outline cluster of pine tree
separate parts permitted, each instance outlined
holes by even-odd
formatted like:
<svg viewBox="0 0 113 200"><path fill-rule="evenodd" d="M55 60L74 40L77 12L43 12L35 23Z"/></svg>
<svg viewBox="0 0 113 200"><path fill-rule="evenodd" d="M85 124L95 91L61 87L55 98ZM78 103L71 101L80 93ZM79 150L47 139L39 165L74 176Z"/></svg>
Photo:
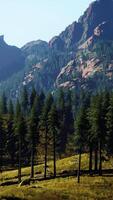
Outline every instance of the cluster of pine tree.
<svg viewBox="0 0 113 200"><path fill-rule="evenodd" d="M105 92L101 92L103 93L99 94L90 97L90 102L91 103L82 105L77 115L76 121L75 124L75 136L76 146L78 150L79 154L79 170L80 172L81 154L83 152L89 152L89 173L92 174L93 170L96 174L98 171L99 175L102 175L102 161L105 160L109 159L109 158L113 153L113 93Z"/></svg>
<svg viewBox="0 0 113 200"><path fill-rule="evenodd" d="M49 159L53 159L54 166L53 171L54 178L56 175L56 159L60 158L64 156L71 154L79 153L79 171L80 173L81 154L85 152L89 153L89 173L92 174L93 164L94 162L94 170L99 172L100 176L102 173L102 164L103 154L112 155L113 151L113 93L104 92L100 94L92 95L87 94L82 92L79 95L68 91L59 90L56 95L49 94L45 96L43 92L38 94L34 87L29 95L28 91L24 87L20 97L13 106L12 100L8 101L4 93L1 98L0 105L0 170L2 170L10 167L14 168L18 168L18 175L19 183L21 180L21 167L31 165L31 170L30 177L33 178L34 176L34 165L40 162L44 162L44 177L47 178L47 164Z"/></svg>
<svg viewBox="0 0 113 200"><path fill-rule="evenodd" d="M52 158L54 162L54 176L56 176L56 159L60 156L65 155L69 137L74 131L74 122L73 117L71 97L71 93L69 92L65 94L62 90L59 92L58 99L51 94L49 94L46 97L42 91L39 95L33 87L32 91L29 95L26 88L24 88L20 96L20 99L17 100L14 106L11 100L9 102L4 93L1 98L0 105L0 168L1 172L4 168L13 167L18 167L18 175L19 183L21 180L21 166L31 165L31 178L35 177L34 176L34 165L38 163L40 159L39 160L40 155L45 165L44 172L45 179L47 175L47 164L48 160Z"/></svg>

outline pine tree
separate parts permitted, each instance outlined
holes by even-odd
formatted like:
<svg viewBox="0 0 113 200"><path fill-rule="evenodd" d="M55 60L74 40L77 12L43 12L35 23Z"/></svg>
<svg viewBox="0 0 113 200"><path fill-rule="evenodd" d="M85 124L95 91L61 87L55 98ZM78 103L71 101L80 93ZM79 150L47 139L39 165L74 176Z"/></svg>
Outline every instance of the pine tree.
<svg viewBox="0 0 113 200"><path fill-rule="evenodd" d="M3 120L0 115L0 172L2 172L3 162L4 146L5 148L4 135L3 124Z"/></svg>
<svg viewBox="0 0 113 200"><path fill-rule="evenodd" d="M79 159L78 172L77 177L79 178L77 179L79 184L80 181L80 177L81 163L81 154L85 148L86 144L87 146L87 141L86 137L87 138L88 125L87 114L86 116L87 111L85 107L81 107L76 119L75 124L75 137L76 147L78 151L79 155Z"/></svg>
<svg viewBox="0 0 113 200"><path fill-rule="evenodd" d="M14 125L15 129L15 133L17 137L18 141L17 146L18 144L18 181L20 184L21 180L21 175L22 159L22 151L23 145L25 145L24 141L26 128L25 124L25 120L22 113L20 104L18 100L17 101L16 108L15 119L15 123Z"/></svg>
<svg viewBox="0 0 113 200"><path fill-rule="evenodd" d="M53 102L53 98L51 94L48 94L45 101L42 111L42 113L40 119L40 130L41 134L44 134L40 137L44 137L44 143L45 157L44 162L45 166L44 171L44 178L46 178L47 174L47 164L48 148L48 122L47 124L48 120L48 114L51 108Z"/></svg>
<svg viewBox="0 0 113 200"><path fill-rule="evenodd" d="M74 129L74 118L72 108L72 103L71 92L69 91L68 90L66 94L65 107L65 120L64 124L65 128L65 135L64 137L66 145L66 150L64 151L68 150L68 151L70 150L69 147L71 141L72 143L71 138L73 137Z"/></svg>
<svg viewBox="0 0 113 200"><path fill-rule="evenodd" d="M60 157L61 159L61 156L64 152L65 154L66 146L67 136L65 132L65 123L66 119L65 106L65 99L63 90L60 89L57 99L58 116L59 122L59 139L58 150L57 148Z"/></svg>
<svg viewBox="0 0 113 200"><path fill-rule="evenodd" d="M107 131L106 148L108 154L112 155L113 151L113 94L111 94L110 98L110 102L108 108L108 110L106 114L106 125Z"/></svg>
<svg viewBox="0 0 113 200"><path fill-rule="evenodd" d="M100 130L101 128L99 138L99 155L100 159L99 166L99 175L102 175L102 150L105 149L106 139L107 133L107 129L106 122L107 124L106 115L108 110L109 104L109 93L106 91L102 93L100 97L101 105L100 109L101 115Z"/></svg>
<svg viewBox="0 0 113 200"><path fill-rule="evenodd" d="M12 100L10 99L8 107L8 114L11 116L15 115L14 114L14 109Z"/></svg>
<svg viewBox="0 0 113 200"><path fill-rule="evenodd" d="M53 142L53 158L54 166L53 164L54 168L54 177L56 177L56 152L57 138L58 124L58 115L57 110L55 105L53 104L50 111L48 115L48 130L49 134L53 135L52 136Z"/></svg>
<svg viewBox="0 0 113 200"><path fill-rule="evenodd" d="M3 114L7 114L7 99L5 93L3 93L2 97L1 95L0 104L0 113Z"/></svg>
<svg viewBox="0 0 113 200"><path fill-rule="evenodd" d="M27 115L29 102L28 99L28 93L26 87L24 86L21 96L21 102L22 110L25 116L26 113Z"/></svg>
<svg viewBox="0 0 113 200"><path fill-rule="evenodd" d="M33 87L31 92L30 99L30 105L31 109L34 103L35 98L37 94L35 88Z"/></svg>
<svg viewBox="0 0 113 200"><path fill-rule="evenodd" d="M41 110L44 104L45 99L45 95L42 90L39 96L40 98L41 108Z"/></svg>
<svg viewBox="0 0 113 200"><path fill-rule="evenodd" d="M12 166L14 166L14 162L16 147L16 140L14 132L14 110L13 105L11 100L10 99L8 109L7 124L7 132L6 130L7 134L7 149L8 153L11 158L11 162Z"/></svg>
<svg viewBox="0 0 113 200"><path fill-rule="evenodd" d="M31 178L35 177L34 176L34 162L36 149L36 145L38 145L39 139L39 130L38 132L39 118L41 113L40 106L40 100L38 96L36 96L31 110L30 119L29 130L30 134L31 148Z"/></svg>
<svg viewBox="0 0 113 200"><path fill-rule="evenodd" d="M101 107L101 103L100 96L98 95L94 96L93 96L91 100L91 104L89 109L88 116L90 127L88 139L89 147L90 156L89 159L89 171L91 175L92 173L92 155L94 148L95 150L95 171L97 171L98 161L98 154L97 154L99 146L99 136L101 133L100 125L101 121L101 110L100 112Z"/></svg>

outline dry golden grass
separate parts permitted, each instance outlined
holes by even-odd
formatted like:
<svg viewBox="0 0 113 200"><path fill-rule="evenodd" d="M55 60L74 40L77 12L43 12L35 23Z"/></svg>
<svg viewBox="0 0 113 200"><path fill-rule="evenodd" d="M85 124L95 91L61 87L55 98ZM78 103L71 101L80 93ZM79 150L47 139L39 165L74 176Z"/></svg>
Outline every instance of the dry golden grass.
<svg viewBox="0 0 113 200"><path fill-rule="evenodd" d="M32 184L30 186L26 186L18 187L18 185L8 186L1 186L0 189L0 198L5 197L13 199L16 197L20 198L18 199L35 200L67 200L65 199L72 200L94 200L92 199L99 200L112 200L113 198L113 177L111 176L102 176L104 177L95 176L89 177L91 176L83 176L82 175L80 184L77 183L77 178L75 177L63 178L58 178L50 180L42 181L36 181ZM57 161L57 169L58 173L64 170L72 170L77 169L78 157L79 156L73 156L71 157L62 159ZM3 172L2 177L1 177L3 181L10 180L16 180L17 173L17 169L13 171L7 172ZM89 155L86 154L82 155L82 169L87 169L88 167L88 156ZM29 177L30 170L29 166L28 168L24 168L22 169L23 179ZM109 160L111 161L103 162L103 167L106 168L112 168L113 164L112 166L113 159ZM42 176L43 175L43 171L44 165L39 165L41 166L35 167L35 172L40 172ZM48 169L48 173L52 173L53 166L53 162L49 162L48 164L49 168ZM36 178L40 175L36 174Z"/></svg>

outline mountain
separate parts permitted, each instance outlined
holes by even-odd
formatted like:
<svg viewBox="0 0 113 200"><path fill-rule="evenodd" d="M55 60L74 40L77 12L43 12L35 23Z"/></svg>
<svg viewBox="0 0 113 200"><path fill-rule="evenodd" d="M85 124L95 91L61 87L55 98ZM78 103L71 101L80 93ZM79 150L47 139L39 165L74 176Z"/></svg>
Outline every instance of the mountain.
<svg viewBox="0 0 113 200"><path fill-rule="evenodd" d="M0 46L3 50L0 50L0 70L3 70L4 72L8 72L4 77L0 77L1 82L0 87L0 91L5 90L7 94L13 96L17 95L21 88L25 85L30 89L34 85L40 92L43 88L44 92L56 90L58 88L67 88L74 89L78 91L82 89L87 90L93 92L101 90L105 88L112 89L113 87L113 0L97 0L90 4L88 8L84 13L79 19L78 22L74 22L65 29L62 33L57 36L53 37L48 43L44 41L40 40L30 42L25 45L20 49L13 47L8 46L3 39L1 35ZM8 56L8 52L10 48L12 48L12 56Z"/></svg>
<svg viewBox="0 0 113 200"><path fill-rule="evenodd" d="M7 45L4 40L4 36L0 36L0 80L5 80L11 76L12 76L12 74L16 73L23 68L25 64L24 61L24 56L22 54L21 50L19 48L12 46Z"/></svg>

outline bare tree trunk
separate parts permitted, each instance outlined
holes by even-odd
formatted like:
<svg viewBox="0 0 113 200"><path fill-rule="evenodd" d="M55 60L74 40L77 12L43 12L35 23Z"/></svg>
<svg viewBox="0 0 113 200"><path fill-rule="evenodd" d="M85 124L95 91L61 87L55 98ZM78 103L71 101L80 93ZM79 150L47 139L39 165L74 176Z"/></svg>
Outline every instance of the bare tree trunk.
<svg viewBox="0 0 113 200"><path fill-rule="evenodd" d="M89 172L91 176L92 174L92 146L90 146L90 150L89 154L90 152L89 159Z"/></svg>
<svg viewBox="0 0 113 200"><path fill-rule="evenodd" d="M0 171L2 174L3 161L3 153L2 148L1 146L0 153Z"/></svg>
<svg viewBox="0 0 113 200"><path fill-rule="evenodd" d="M98 168L98 151L96 147L95 154L95 172L97 172Z"/></svg>
<svg viewBox="0 0 113 200"><path fill-rule="evenodd" d="M53 138L54 136L53 140L53 144L54 148L53 146L54 150L54 177L56 177L56 143L55 132L54 134Z"/></svg>
<svg viewBox="0 0 113 200"><path fill-rule="evenodd" d="M99 175L102 176L102 153L101 151L102 145L100 140L99 147Z"/></svg>
<svg viewBox="0 0 113 200"><path fill-rule="evenodd" d="M79 153L79 160L78 165L77 178L77 182L80 183L80 177L81 165L81 150Z"/></svg>
<svg viewBox="0 0 113 200"><path fill-rule="evenodd" d="M34 144L32 144L31 153L31 173L30 178L34 178Z"/></svg>
<svg viewBox="0 0 113 200"><path fill-rule="evenodd" d="M15 157L13 153L11 156L11 165L13 168L15 163L14 159Z"/></svg>
<svg viewBox="0 0 113 200"><path fill-rule="evenodd" d="M2 174L3 160L3 136L1 132L0 137L1 135L0 140L0 173Z"/></svg>
<svg viewBox="0 0 113 200"><path fill-rule="evenodd" d="M0 180L1 182L3 180L2 176L2 172L3 162L3 153L1 149L0 150Z"/></svg>
<svg viewBox="0 0 113 200"><path fill-rule="evenodd" d="M45 162L44 175L45 180L47 176L47 149L48 151L47 146L48 148L47 141L48 143L47 136L47 129L46 127L45 134Z"/></svg>
<svg viewBox="0 0 113 200"><path fill-rule="evenodd" d="M20 184L21 180L21 136L19 132L19 159L18 172L18 181Z"/></svg>

